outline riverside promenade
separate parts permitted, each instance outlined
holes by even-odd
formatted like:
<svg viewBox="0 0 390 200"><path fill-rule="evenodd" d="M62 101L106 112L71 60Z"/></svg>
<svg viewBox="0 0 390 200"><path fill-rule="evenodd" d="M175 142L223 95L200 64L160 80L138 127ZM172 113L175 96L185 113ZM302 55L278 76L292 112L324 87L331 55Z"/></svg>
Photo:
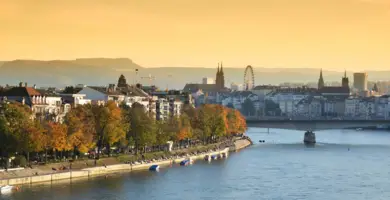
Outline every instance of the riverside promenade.
<svg viewBox="0 0 390 200"><path fill-rule="evenodd" d="M247 147L251 145L251 142L249 138L243 138L234 140L234 145L219 150L207 152L195 155L191 155L172 158L174 159L159 160L152 162L148 163L130 164L118 164L103 166L96 167L86 168L79 170L72 170L64 172L46 174L42 175L29 176L19 177L15 177L4 179L0 179L0 186L9 185L16 185L31 184L45 182L50 182L59 180L85 178L106 175L112 173L123 172L127 172L141 170L147 170L153 165L158 165L161 167L177 164L186 159L190 159L195 160L204 159L206 156L227 154L231 151L236 151Z"/></svg>

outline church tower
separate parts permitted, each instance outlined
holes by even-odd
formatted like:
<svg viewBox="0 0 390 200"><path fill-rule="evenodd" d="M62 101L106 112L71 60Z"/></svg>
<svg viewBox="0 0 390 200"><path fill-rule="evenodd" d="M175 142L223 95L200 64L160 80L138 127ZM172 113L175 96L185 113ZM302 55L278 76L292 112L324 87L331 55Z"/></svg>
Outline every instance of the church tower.
<svg viewBox="0 0 390 200"><path fill-rule="evenodd" d="M220 67L218 62L218 66L216 76L215 83L217 87L219 87L220 79Z"/></svg>
<svg viewBox="0 0 390 200"><path fill-rule="evenodd" d="M219 89L224 89L225 87L225 82L223 68L222 61L221 63L220 78L219 77L220 81L220 85Z"/></svg>
<svg viewBox="0 0 390 200"><path fill-rule="evenodd" d="M321 68L320 75L318 82L318 89L320 89L324 87L325 86L322 72L322 70Z"/></svg>
<svg viewBox="0 0 390 200"><path fill-rule="evenodd" d="M346 74L346 72L345 70L344 77L342 79L342 87L347 88L349 88L349 80Z"/></svg>

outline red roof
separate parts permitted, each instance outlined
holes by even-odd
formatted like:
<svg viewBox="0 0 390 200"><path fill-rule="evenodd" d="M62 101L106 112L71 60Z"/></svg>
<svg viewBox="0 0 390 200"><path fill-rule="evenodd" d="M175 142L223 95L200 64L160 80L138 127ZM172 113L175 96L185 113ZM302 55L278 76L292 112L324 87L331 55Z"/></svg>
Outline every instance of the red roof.
<svg viewBox="0 0 390 200"><path fill-rule="evenodd" d="M41 94L35 89L31 87L27 87L25 88L27 92L29 95L30 96L40 96Z"/></svg>
<svg viewBox="0 0 390 200"><path fill-rule="evenodd" d="M8 90L3 93L3 96L17 96L21 97L32 96L41 96L41 95L38 91L31 87L15 87Z"/></svg>

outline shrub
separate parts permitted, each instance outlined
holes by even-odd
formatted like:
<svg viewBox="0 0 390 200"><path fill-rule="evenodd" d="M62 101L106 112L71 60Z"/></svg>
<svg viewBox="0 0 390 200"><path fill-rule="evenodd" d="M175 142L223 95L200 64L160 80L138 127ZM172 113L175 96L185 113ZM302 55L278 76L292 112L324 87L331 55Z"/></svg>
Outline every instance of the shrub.
<svg viewBox="0 0 390 200"><path fill-rule="evenodd" d="M20 155L18 156L14 159L14 163L16 166L25 167L27 166L27 159L24 157L26 156Z"/></svg>

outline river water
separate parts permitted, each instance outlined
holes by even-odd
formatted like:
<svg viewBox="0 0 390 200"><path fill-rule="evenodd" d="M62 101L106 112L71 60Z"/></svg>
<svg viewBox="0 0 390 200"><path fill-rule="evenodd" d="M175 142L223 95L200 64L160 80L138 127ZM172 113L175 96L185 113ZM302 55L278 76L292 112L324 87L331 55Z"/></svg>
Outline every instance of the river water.
<svg viewBox="0 0 390 200"><path fill-rule="evenodd" d="M303 146L303 131L298 131L271 129L269 134L265 129L250 128L247 134L255 141L254 145L239 152L230 154L229 159L208 163L204 161L196 161L194 165L187 167L174 166L162 169L158 172L138 172L124 173L90 179L71 181L67 180L61 183L24 186L20 192L16 192L10 195L1 195L0 199L14 199L43 200L47 199L64 200L73 199L90 200L167 199L189 200L202 199L289 199L344 200L348 199L357 200L365 199L370 200L390 200L390 133L377 131L333 130L316 132L318 145L311 148ZM261 138L266 143L258 143Z"/></svg>

